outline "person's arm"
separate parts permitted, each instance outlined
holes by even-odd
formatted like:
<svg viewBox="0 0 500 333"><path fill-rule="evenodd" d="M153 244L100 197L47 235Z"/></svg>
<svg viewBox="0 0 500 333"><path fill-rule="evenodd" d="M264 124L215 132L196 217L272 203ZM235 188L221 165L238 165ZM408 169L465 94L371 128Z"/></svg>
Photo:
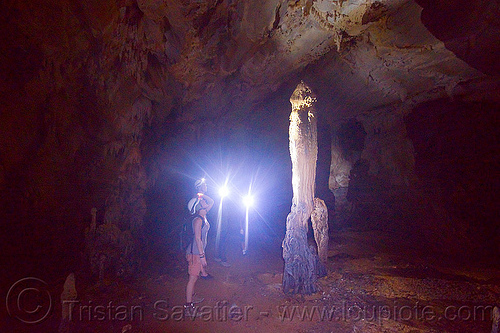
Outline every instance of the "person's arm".
<svg viewBox="0 0 500 333"><path fill-rule="evenodd" d="M197 246L202 266L206 266L207 265L204 251L203 247L203 243L201 237L202 219L198 217L193 221L193 223L194 237L196 246Z"/></svg>
<svg viewBox="0 0 500 333"><path fill-rule="evenodd" d="M203 194L202 198L204 199L207 205L206 209L207 211L207 212L212 208L214 204L214 200L207 195L205 194Z"/></svg>

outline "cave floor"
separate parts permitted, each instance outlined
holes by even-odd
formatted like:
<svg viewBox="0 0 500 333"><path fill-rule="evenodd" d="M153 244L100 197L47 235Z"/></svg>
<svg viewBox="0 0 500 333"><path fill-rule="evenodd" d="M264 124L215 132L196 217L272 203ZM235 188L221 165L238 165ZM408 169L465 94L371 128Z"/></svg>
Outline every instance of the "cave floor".
<svg viewBox="0 0 500 333"><path fill-rule="evenodd" d="M98 284L77 280L78 302L74 306L71 323L59 332L130 332L369 332L492 332L492 307L500 304L500 268L496 266L457 264L437 256L424 256L422 251L401 244L408 244L408 240L393 233L347 229L331 233L328 263L328 275L318 280L318 292L311 295L284 295L281 290L283 263L280 238L260 237L251 242L248 255L243 256L237 238L229 242L228 261L232 267L224 267L213 260L211 242L207 248L208 270L215 278L211 280L199 280L196 285L196 293L206 299L197 305L201 316L193 319L181 316L187 280L187 265L181 253L155 251L149 256L148 268L140 278L129 283L106 279ZM60 306L56 306L50 319L40 325L27 326L10 319L11 332L54 332L59 330Z"/></svg>
<svg viewBox="0 0 500 333"><path fill-rule="evenodd" d="M145 274L138 283L119 287L109 283L103 287L87 289L81 303L108 304L108 299L121 299L113 303L127 306L119 318L116 313L106 314L108 320L99 321L83 319L75 325L75 331L90 332L272 332L280 331L305 332L490 332L492 306L500 304L500 269L458 266L444 260L424 258L416 251L399 247L401 237L378 231L353 231L345 230L334 233L330 240L328 275L318 280L319 292L306 296L286 296L281 291L283 264L279 239L266 243L253 242L256 249L243 256L237 243L230 247L228 258L231 267L224 267L213 260L208 249L209 272L215 277L211 280L198 280L196 287L197 294L206 299L197 305L202 317L181 319L181 306L184 301L184 290L187 279L185 263L181 255L166 256L158 272ZM131 310L135 305L141 312Z"/></svg>

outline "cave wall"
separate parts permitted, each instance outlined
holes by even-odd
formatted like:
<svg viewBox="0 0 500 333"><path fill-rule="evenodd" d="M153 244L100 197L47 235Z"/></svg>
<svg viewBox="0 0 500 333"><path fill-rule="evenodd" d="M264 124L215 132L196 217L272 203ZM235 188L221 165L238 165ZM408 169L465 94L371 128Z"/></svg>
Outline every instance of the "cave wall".
<svg viewBox="0 0 500 333"><path fill-rule="evenodd" d="M360 158L365 159L369 162L370 166L369 173L383 180L390 186L409 186L415 181L414 158L414 149L411 141L408 137L404 120L404 113L397 106L393 108L380 110L358 117L367 134L365 138L365 145Z"/></svg>
<svg viewBox="0 0 500 333"><path fill-rule="evenodd" d="M141 155L141 144L145 126L151 126L152 101L145 98L130 66L138 60L122 53L110 51L118 46L113 38L124 34L133 39L129 26L135 22L133 10L120 12L114 3L75 3L64 1L54 1L49 4L38 2L23 3L7 1L1 4L2 11L8 14L2 25L2 53L1 94L4 108L1 114L2 130L0 134L2 175L0 186L2 190L1 211L5 256L13 266L22 270L40 269L28 257L38 258L48 266L64 270L75 269L87 261L84 256L99 256L99 253L85 253L84 230L91 225L91 207L97 207L98 225L110 224L115 227L98 227L94 252L104 252L107 257L126 255L131 249L130 233L141 231L145 207L143 195L147 182ZM162 104L162 120L171 108L170 94L165 94L159 100ZM119 250L103 250L110 243ZM141 76L149 76L145 68L140 67ZM20 239L30 246L19 248ZM154 67L153 77L159 69Z"/></svg>
<svg viewBox="0 0 500 333"><path fill-rule="evenodd" d="M440 241L447 252L465 253L475 260L488 261L498 257L500 231L498 223L498 190L499 182L496 174L499 166L498 155L499 151L498 130L500 105L490 100L458 100L452 101L444 99L419 105L406 117L405 122L415 150L415 172L420 181L420 193L425 194L425 205L433 217L425 225L432 240L436 242Z"/></svg>
<svg viewBox="0 0 500 333"><path fill-rule="evenodd" d="M354 209L353 204L357 202L379 203L387 199L389 195L393 196L413 185L416 180L414 166L414 150L411 141L408 137L404 120L403 105L397 105L392 107L386 107L346 120L334 123L335 135L331 148L332 150L329 185L330 189L335 195L335 205L334 222L337 227L348 224ZM359 176L371 178L362 179L361 184L351 182L358 172L367 173ZM362 186L362 190L358 190L356 186ZM361 168L367 170L357 170Z"/></svg>
<svg viewBox="0 0 500 333"><path fill-rule="evenodd" d="M500 107L497 91L493 90L487 95L482 94L458 96L452 99L446 98L417 105L403 112L373 112L368 115L342 122L344 129L338 125L332 147L330 189L335 195L335 212L333 218L337 228L350 227L371 230L375 229L388 230L407 235L414 246L420 243L428 250L463 259L467 258L481 262L492 262L498 257L499 227L496 218L498 211L497 176L499 147L496 129L499 124L498 112ZM346 139L345 128L349 128L351 133ZM348 141L357 136L357 144ZM353 134L365 131L366 136ZM399 105L400 111L405 109Z"/></svg>

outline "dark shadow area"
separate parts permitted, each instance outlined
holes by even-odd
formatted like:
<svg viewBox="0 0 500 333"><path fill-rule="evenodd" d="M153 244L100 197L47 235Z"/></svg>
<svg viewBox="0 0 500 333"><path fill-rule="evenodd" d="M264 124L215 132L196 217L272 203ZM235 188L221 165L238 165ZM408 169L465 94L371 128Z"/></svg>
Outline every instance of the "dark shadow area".
<svg viewBox="0 0 500 333"><path fill-rule="evenodd" d="M499 117L499 107L488 103L475 102L471 103L443 100L423 104L413 111L407 118L408 133L414 145L416 158L416 172L422 184L420 190L424 192L430 202L424 203L426 209L430 210L442 220L437 223L423 224L424 228L429 228L436 234L442 234L443 230L455 230L442 236L446 239L452 253L456 250L472 262L478 261L493 264L498 261L500 238L500 231L498 223L499 207L498 191L500 184L497 174L500 166L499 156L500 148L498 135ZM437 211L440 206L442 211Z"/></svg>

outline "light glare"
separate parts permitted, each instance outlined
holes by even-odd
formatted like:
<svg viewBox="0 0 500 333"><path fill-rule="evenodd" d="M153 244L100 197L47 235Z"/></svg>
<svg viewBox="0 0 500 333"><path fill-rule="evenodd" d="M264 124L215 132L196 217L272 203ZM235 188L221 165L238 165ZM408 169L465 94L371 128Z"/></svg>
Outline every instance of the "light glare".
<svg viewBox="0 0 500 333"><path fill-rule="evenodd" d="M224 186L219 189L219 193L220 197L225 197L229 195L229 189L225 186Z"/></svg>
<svg viewBox="0 0 500 333"><path fill-rule="evenodd" d="M252 207L254 203L254 199L253 196L249 195L248 195L243 198L243 203L244 203L246 207Z"/></svg>

